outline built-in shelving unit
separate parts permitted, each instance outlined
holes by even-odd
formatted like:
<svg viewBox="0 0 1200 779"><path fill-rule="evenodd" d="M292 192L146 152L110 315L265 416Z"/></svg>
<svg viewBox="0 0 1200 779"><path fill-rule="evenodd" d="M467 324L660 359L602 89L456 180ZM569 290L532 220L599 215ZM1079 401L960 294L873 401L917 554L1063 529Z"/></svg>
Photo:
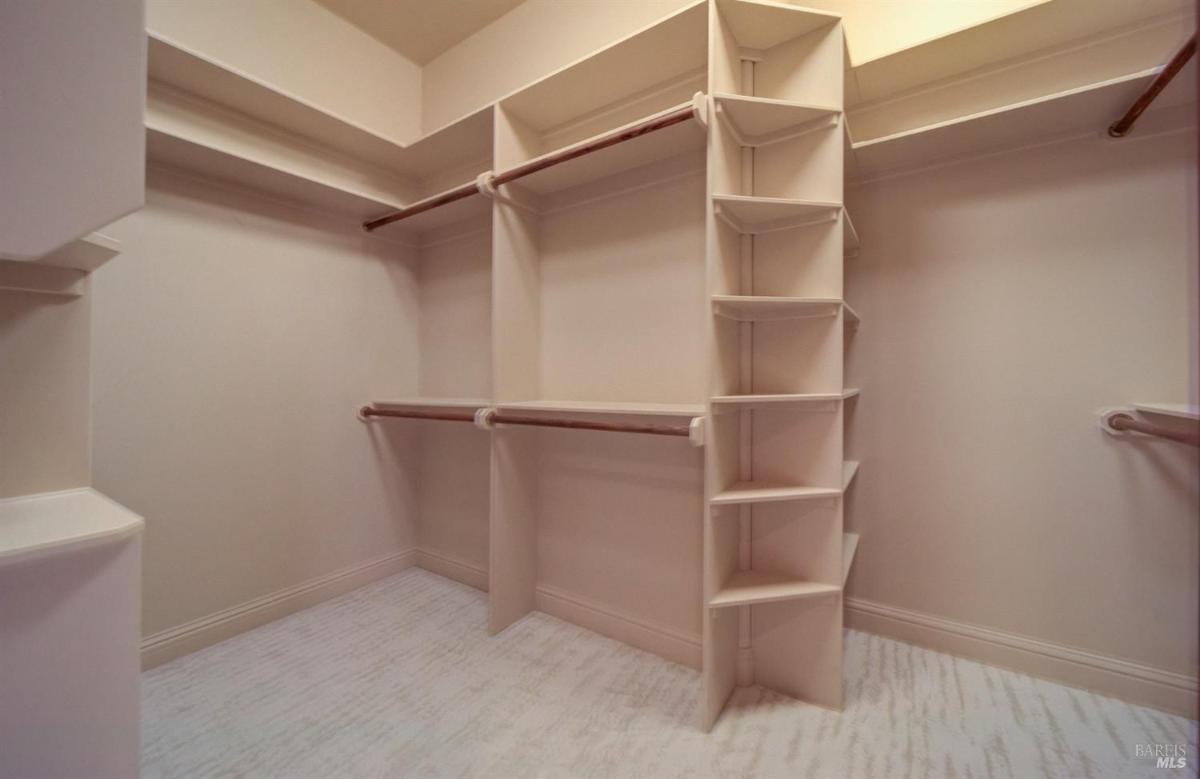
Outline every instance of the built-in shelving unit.
<svg viewBox="0 0 1200 779"><path fill-rule="evenodd" d="M839 17L779 3L754 0L716 0L709 82L718 121L710 122L709 166L711 211L707 221L713 369L710 385L711 428L706 445L705 592L704 646L705 722L712 725L735 686L758 684L831 708L841 707L843 423L843 335L840 314L857 318L843 303L842 262L857 245L857 235L843 212L842 195L845 128L842 87L844 45Z"/></svg>

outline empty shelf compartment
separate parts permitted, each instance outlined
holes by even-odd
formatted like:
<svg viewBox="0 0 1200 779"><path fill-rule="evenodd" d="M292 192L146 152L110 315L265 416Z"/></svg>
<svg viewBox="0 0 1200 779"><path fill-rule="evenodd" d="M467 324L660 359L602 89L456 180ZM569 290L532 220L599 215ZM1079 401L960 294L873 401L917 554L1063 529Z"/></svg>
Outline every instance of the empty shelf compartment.
<svg viewBox="0 0 1200 779"><path fill-rule="evenodd" d="M796 137L812 130L835 127L841 111L834 107L809 105L776 99L726 94L714 94L714 100L717 113L728 125L739 145L753 147L762 146Z"/></svg>
<svg viewBox="0 0 1200 779"><path fill-rule="evenodd" d="M804 486L762 481L741 481L733 484L714 495L710 501L712 505L726 505L835 498L840 496L842 490L835 488Z"/></svg>
<svg viewBox="0 0 1200 779"><path fill-rule="evenodd" d="M735 195L714 195L713 200L717 216L736 231L743 234L756 234L803 227L835 221L842 207L840 203L781 198Z"/></svg>
<svg viewBox="0 0 1200 779"><path fill-rule="evenodd" d="M720 295L713 295L713 310L716 315L738 321L764 321L835 316L843 301L830 298L814 298Z"/></svg>
<svg viewBox="0 0 1200 779"><path fill-rule="evenodd" d="M837 595L841 590L840 586L797 580L794 576L766 571L745 570L734 573L711 599L708 606L715 608L738 606Z"/></svg>

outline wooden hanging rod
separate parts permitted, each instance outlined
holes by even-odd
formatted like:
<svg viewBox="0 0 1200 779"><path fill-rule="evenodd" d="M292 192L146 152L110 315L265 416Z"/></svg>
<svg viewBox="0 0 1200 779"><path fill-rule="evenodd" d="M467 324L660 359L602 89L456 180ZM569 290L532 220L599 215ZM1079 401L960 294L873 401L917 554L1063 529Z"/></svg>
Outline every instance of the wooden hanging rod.
<svg viewBox="0 0 1200 779"><path fill-rule="evenodd" d="M1200 447L1200 435L1180 432L1139 420L1127 413L1116 413L1107 417L1107 423L1114 430L1125 432L1136 432L1193 446Z"/></svg>
<svg viewBox="0 0 1200 779"><path fill-rule="evenodd" d="M1194 34L1185 45L1179 50L1142 94L1138 97L1122 117L1107 128L1110 137L1122 137L1128 134L1137 120L1153 101L1166 87L1196 52L1196 38Z"/></svg>
<svg viewBox="0 0 1200 779"><path fill-rule="evenodd" d="M417 202L410 206L372 220L365 222L363 226L365 230L372 231L378 228L474 195L480 194L476 182L472 181L432 197Z"/></svg>
<svg viewBox="0 0 1200 779"><path fill-rule="evenodd" d="M483 192L481 184L486 181L486 186L493 187L509 183L543 170L671 126L695 118L697 109L690 105L659 116L648 119L633 126L614 131L576 148L565 149L557 153L533 160L508 170L467 183L385 215L363 223L364 230L372 231L381 227Z"/></svg>
<svg viewBox="0 0 1200 779"><path fill-rule="evenodd" d="M614 132L596 139L584 145L569 149L531 161L492 176L490 182L494 187L506 184L548 168L686 121L695 117L695 108L689 105Z"/></svg>
<svg viewBox="0 0 1200 779"><path fill-rule="evenodd" d="M638 424L621 424L605 422L557 419L529 416L509 415L493 410L486 417L489 425L497 424L634 433L642 434L687 437L691 435L690 427L685 426L648 425ZM369 406L363 406L359 412L359 417L364 419L376 417L471 422L477 421L475 415L459 413L379 409Z"/></svg>

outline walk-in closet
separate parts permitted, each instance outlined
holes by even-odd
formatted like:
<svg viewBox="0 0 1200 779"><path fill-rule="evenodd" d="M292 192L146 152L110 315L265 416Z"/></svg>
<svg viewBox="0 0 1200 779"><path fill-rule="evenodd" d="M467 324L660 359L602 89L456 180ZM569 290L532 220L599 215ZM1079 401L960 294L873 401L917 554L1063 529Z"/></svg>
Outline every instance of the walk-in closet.
<svg viewBox="0 0 1200 779"><path fill-rule="evenodd" d="M1185 776L1196 766L1200 585L1200 296L1194 3L1190 0L570 0L49 0L0 2L0 664L0 778L604 776L608 777Z"/></svg>

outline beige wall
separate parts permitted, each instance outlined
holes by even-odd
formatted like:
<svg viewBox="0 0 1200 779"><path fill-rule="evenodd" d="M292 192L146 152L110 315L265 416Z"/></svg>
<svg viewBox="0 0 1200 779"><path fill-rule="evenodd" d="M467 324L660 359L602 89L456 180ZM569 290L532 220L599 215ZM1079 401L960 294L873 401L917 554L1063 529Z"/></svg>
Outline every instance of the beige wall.
<svg viewBox="0 0 1200 779"><path fill-rule="evenodd" d="M414 140L420 133L421 68L313 0L147 0L147 28L182 44L381 135L404 143Z"/></svg>
<svg viewBox="0 0 1200 779"><path fill-rule="evenodd" d="M144 633L151 634L413 546L414 469L396 460L413 457L413 449L371 437L391 434L355 420L355 409L369 399L416 393L415 277L396 246L369 237L342 220L281 206L239 191L199 183L181 175L151 171L146 209L111 226L110 233L123 242L123 253L92 275L94 486L145 517Z"/></svg>
<svg viewBox="0 0 1200 779"><path fill-rule="evenodd" d="M0 498L88 485L89 481L89 332L90 298L86 295L75 299L0 290Z"/></svg>
<svg viewBox="0 0 1200 779"><path fill-rule="evenodd" d="M847 524L862 537L848 595L890 606L1032 637L1195 677L1197 659L1198 491L1196 451L1168 442L1115 440L1097 428L1097 409L1139 401L1184 402L1196 365L1189 350L1189 306L1195 306L1196 215L1194 134L1182 133L1113 143L1094 137L942 168L848 190L848 202L865 248L848 266L847 298L864 320L849 349L848 381L865 388L851 419L850 455L864 463L848 507Z"/></svg>

